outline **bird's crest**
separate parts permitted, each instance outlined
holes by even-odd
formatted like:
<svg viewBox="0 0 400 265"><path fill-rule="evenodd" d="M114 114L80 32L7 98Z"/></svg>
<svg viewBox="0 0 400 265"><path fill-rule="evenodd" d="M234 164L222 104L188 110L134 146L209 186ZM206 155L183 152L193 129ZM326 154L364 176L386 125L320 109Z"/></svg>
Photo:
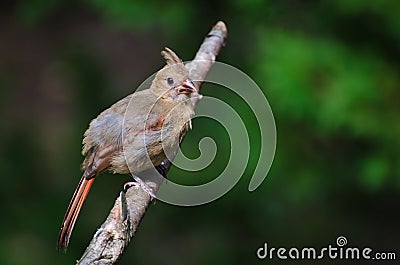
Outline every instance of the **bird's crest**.
<svg viewBox="0 0 400 265"><path fill-rule="evenodd" d="M161 54L164 58L166 61L167 65L171 65L180 64L182 63L182 61L172 50L167 47L164 48L166 49L162 51Z"/></svg>

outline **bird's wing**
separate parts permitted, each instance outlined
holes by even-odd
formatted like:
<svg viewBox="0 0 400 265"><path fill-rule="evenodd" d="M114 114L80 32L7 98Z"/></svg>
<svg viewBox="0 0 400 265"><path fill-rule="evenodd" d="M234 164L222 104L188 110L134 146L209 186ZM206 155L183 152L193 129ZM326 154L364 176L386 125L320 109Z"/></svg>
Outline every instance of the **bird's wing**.
<svg viewBox="0 0 400 265"><path fill-rule="evenodd" d="M82 166L85 171L85 177L93 177L109 167L110 159L113 153L121 149L122 149L122 129L124 118L124 114L132 95L130 95L117 102L109 108L105 110L92 120L84 135L82 154L86 156Z"/></svg>
<svg viewBox="0 0 400 265"><path fill-rule="evenodd" d="M113 105L109 108L100 113L96 118L92 120L89 126L84 135L83 144L82 154L85 155L93 148L102 148L106 146L111 145L119 146L121 142L122 132L122 128L124 117L125 111L128 105L132 95L128 95L128 96L120 100Z"/></svg>
<svg viewBox="0 0 400 265"><path fill-rule="evenodd" d="M86 156L82 166L85 171L84 175L89 178L98 174L108 168L112 160L113 155L123 150L123 132L125 132L125 137L134 138L139 134L150 128L156 128L160 127L160 120L158 116L151 111L153 108L157 99L149 90L142 90L126 97L120 100L110 107L98 115L98 117L91 121L89 127L84 134L82 154ZM125 116L130 116L126 120Z"/></svg>

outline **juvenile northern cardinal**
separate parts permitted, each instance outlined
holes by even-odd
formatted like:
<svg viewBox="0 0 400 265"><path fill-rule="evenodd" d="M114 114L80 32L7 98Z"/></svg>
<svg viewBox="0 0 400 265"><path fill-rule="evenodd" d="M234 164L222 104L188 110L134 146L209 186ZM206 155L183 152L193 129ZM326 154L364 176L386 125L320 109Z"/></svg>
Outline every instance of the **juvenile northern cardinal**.
<svg viewBox="0 0 400 265"><path fill-rule="evenodd" d="M162 54L167 64L156 75L149 88L132 94L120 100L98 115L90 124L84 135L82 153L85 157L82 165L84 172L72 198L64 218L58 240L57 249L67 248L72 231L80 210L97 175L106 170L121 174L131 174L140 185L154 197L150 187L149 187L135 175L154 166L160 165L167 158L167 154L177 150L182 133L190 124L190 120L193 114L193 98L200 97L193 83L189 78L189 73L178 56L171 50L166 47Z"/></svg>

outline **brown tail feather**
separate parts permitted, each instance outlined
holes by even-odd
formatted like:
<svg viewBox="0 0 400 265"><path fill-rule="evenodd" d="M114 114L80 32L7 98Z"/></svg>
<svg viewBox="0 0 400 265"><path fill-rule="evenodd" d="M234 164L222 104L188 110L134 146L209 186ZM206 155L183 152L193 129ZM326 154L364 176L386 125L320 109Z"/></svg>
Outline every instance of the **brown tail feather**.
<svg viewBox="0 0 400 265"><path fill-rule="evenodd" d="M71 234L78 216L82 206L86 198L95 179L95 178L88 179L83 175L77 187L71 200L63 221L61 229L58 240L57 247L58 250L62 249L62 248L66 250L68 245Z"/></svg>

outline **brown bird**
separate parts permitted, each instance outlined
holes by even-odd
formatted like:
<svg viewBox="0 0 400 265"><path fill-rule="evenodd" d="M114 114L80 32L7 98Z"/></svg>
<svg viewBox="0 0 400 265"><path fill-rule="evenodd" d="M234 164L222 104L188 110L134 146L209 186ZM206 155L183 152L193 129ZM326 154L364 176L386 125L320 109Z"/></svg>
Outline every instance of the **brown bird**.
<svg viewBox="0 0 400 265"><path fill-rule="evenodd" d="M153 197L155 196L151 188L146 185L136 174L159 165L178 149L179 141L183 131L191 126L190 120L194 113L193 100L202 96L198 94L193 82L189 79L189 73L180 59L172 50L167 48L161 53L167 64L156 75L151 84L150 88L131 94L117 102L101 113L90 124L84 135L82 153L85 157L82 166L84 172L72 198L64 218L58 240L57 249L67 248L72 231L82 206L97 175L106 170L120 174L131 174L137 183Z"/></svg>

